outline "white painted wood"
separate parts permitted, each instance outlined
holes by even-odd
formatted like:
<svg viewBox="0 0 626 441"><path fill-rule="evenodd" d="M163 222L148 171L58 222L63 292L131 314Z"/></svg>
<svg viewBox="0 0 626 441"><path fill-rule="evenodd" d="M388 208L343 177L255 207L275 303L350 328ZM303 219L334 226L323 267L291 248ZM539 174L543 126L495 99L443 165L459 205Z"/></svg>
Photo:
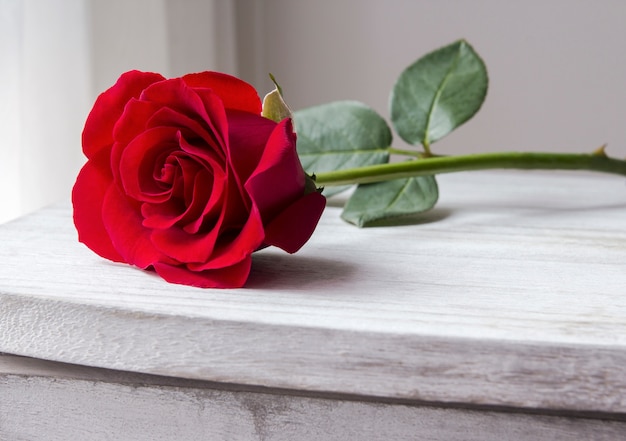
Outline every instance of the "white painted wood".
<svg viewBox="0 0 626 441"><path fill-rule="evenodd" d="M76 242L69 205L58 205L0 228L0 352L135 372L309 391L322 391L439 402L626 413L626 186L622 177L562 173L466 173L439 177L442 197L437 209L423 217L423 223L389 228L357 229L340 221L338 207L331 202L313 239L293 257L276 250L265 250L257 254L249 287L239 290L204 290L167 284L151 274L122 265L107 263Z"/></svg>
<svg viewBox="0 0 626 441"><path fill-rule="evenodd" d="M465 409L418 406L350 400L335 400L281 393L212 388L211 384L87 368L0 355L0 439L8 441L127 440L137 441L174 440L255 440L274 441L422 440L443 441L616 440L625 439L626 422L490 411L474 411Z"/></svg>

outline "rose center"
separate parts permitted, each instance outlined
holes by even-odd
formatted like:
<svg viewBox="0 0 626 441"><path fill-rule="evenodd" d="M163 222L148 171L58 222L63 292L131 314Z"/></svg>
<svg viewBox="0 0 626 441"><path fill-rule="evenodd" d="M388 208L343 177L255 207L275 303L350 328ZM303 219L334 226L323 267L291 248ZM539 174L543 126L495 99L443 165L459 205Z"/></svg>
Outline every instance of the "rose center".
<svg viewBox="0 0 626 441"><path fill-rule="evenodd" d="M167 186L171 186L174 180L174 177L176 172L176 168L173 164L169 163L165 163L161 169L160 175L157 179L159 182Z"/></svg>

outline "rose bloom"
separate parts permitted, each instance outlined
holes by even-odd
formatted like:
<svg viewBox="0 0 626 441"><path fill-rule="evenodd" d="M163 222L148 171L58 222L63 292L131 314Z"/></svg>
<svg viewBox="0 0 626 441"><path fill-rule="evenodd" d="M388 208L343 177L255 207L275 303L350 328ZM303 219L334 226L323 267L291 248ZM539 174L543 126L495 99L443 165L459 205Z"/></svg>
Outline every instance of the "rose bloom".
<svg viewBox="0 0 626 441"><path fill-rule="evenodd" d="M82 137L83 150L88 160L78 175L72 194L74 221L81 241L103 258L153 270L169 282L202 287L242 287L249 276L253 252L271 244L291 253L296 252L311 236L325 206L325 200L303 170L296 152L296 136L289 118L278 123L261 116L261 101L252 86L234 77L216 72L203 72L167 80L159 74L133 71L123 74L113 86L98 97L86 121Z"/></svg>

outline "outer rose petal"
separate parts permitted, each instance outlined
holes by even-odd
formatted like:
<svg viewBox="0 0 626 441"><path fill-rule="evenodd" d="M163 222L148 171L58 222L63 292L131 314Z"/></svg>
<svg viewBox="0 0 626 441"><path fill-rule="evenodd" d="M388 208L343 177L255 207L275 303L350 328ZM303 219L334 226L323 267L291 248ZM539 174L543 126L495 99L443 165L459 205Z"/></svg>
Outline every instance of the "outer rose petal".
<svg viewBox="0 0 626 441"><path fill-rule="evenodd" d="M305 175L296 151L296 140L291 120L286 119L279 123L269 137L266 147L255 171L245 184L246 189L259 209L264 222L270 222L282 209L304 193L305 185Z"/></svg>
<svg viewBox="0 0 626 441"><path fill-rule="evenodd" d="M152 116L162 108L160 104L145 101L141 101L135 98L133 98L128 101L115 124L112 133L114 141L122 144L126 144L131 141L146 128L147 123ZM128 117L125 115L132 115L132 117Z"/></svg>
<svg viewBox="0 0 626 441"><path fill-rule="evenodd" d="M146 87L153 83L165 79L160 74L135 71L131 71L121 75L115 85L99 95L86 121L82 136L83 152L89 159L101 149L111 145L113 141L113 127L122 113L127 102L132 98L137 98Z"/></svg>
<svg viewBox="0 0 626 441"><path fill-rule="evenodd" d="M231 240L225 243L218 243L213 252L210 259L208 259L203 263L189 263L188 267L193 270L203 270L218 269L224 267L232 266L243 260L248 258L251 254L262 246L265 235L263 225L258 212L253 208L245 224L237 236Z"/></svg>
<svg viewBox="0 0 626 441"><path fill-rule="evenodd" d="M185 75L181 78L190 86L196 88L208 88L213 90L222 100L226 109L240 110L260 115L262 108L262 104L257 92L253 86L235 77L223 73L215 72L200 72Z"/></svg>
<svg viewBox="0 0 626 441"><path fill-rule="evenodd" d="M180 266L176 266L160 263L156 263L154 266L155 271L164 279L168 282L205 288L238 288L244 286L250 272L252 258L248 256L247 258L235 265L228 267L213 270L197 271L192 271Z"/></svg>
<svg viewBox="0 0 626 441"><path fill-rule="evenodd" d="M86 245L97 254L107 259L118 262L124 262L124 260L114 247L104 226L102 215L102 205L105 195L112 183L112 177L109 166L109 149L103 149L96 154L82 167L72 191L73 215L74 221L79 237L79 241Z"/></svg>
<svg viewBox="0 0 626 441"><path fill-rule="evenodd" d="M150 230L142 226L142 217L138 207L134 206L119 190L116 186L112 185L107 192L103 201L102 212L103 223L115 248L126 262L144 269L156 262L163 259L162 254L155 248L150 239Z"/></svg>
<svg viewBox="0 0 626 441"><path fill-rule="evenodd" d="M229 160L236 174L237 179L240 181L240 186L243 186L248 179L255 171L266 149L268 139L277 126L276 123L259 115L236 111L227 111L229 136Z"/></svg>
<svg viewBox="0 0 626 441"><path fill-rule="evenodd" d="M276 246L289 253L295 253L307 242L314 231L325 207L326 200L324 196L317 192L313 192L299 199L279 214L266 228L265 244Z"/></svg>
<svg viewBox="0 0 626 441"><path fill-rule="evenodd" d="M190 234L181 229L176 227L166 229L157 229L153 230L150 237L150 241L159 252L177 261L186 263L193 262L204 262L210 259L211 254L219 237L219 229L215 228L207 233L201 234Z"/></svg>

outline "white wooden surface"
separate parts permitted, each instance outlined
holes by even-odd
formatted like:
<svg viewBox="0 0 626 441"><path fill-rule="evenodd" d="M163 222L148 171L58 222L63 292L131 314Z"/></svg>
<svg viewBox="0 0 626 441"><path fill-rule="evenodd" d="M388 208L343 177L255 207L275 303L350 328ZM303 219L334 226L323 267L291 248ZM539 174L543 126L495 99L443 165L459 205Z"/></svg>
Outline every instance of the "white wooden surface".
<svg viewBox="0 0 626 441"><path fill-rule="evenodd" d="M550 440L567 441L596 440L617 441L626 439L626 422L507 412L489 410L477 411L451 407L433 407L343 399L305 396L275 391L244 390L199 382L73 366L0 355L0 438L4 441L72 441L76 440L173 441L217 440L268 441L399 441L418 440L441 441L527 441Z"/></svg>
<svg viewBox="0 0 626 441"><path fill-rule="evenodd" d="M470 405L488 405L563 411L626 413L626 181L622 178L601 175L493 172L440 176L441 203L418 224L387 228L358 229L343 223L338 217L340 209L331 203L311 241L294 257L273 249L257 254L249 287L238 290L204 290L167 284L150 273L104 261L76 242L69 204L58 205L0 227L0 352L127 371L239 384Z"/></svg>

